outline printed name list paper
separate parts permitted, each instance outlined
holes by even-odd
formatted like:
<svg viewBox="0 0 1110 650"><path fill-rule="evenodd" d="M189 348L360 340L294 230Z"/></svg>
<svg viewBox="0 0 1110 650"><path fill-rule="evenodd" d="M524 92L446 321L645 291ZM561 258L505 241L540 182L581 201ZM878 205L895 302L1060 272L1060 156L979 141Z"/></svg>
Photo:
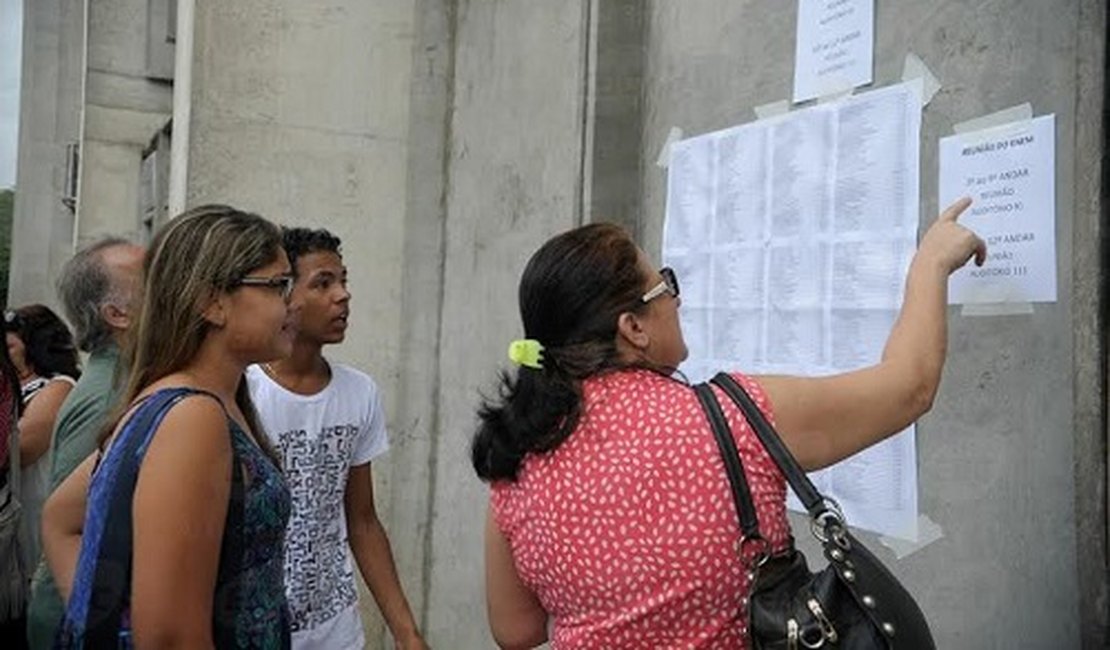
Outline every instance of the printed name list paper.
<svg viewBox="0 0 1110 650"><path fill-rule="evenodd" d="M722 368L756 374L827 375L877 363L902 301L904 278L915 249L918 226L918 166L920 123L920 83L910 82L675 143L670 156L663 261L677 271L683 288L682 327L691 355L681 369L691 381L703 380ZM917 519L916 458L913 428L811 478L826 494L840 501L852 525L898 537L912 531Z"/></svg>
<svg viewBox="0 0 1110 650"><path fill-rule="evenodd" d="M799 102L872 83L874 36L874 0L798 0L794 87L793 102Z"/></svg>
<svg viewBox="0 0 1110 650"><path fill-rule="evenodd" d="M1054 114L1032 120L944 138L940 142L939 200L943 207L963 196L970 196L974 201L959 219L961 223L979 235L987 243L988 259L982 268L971 263L950 277L949 304L1017 302L1054 302L1057 298L1055 231L1055 132Z"/></svg>

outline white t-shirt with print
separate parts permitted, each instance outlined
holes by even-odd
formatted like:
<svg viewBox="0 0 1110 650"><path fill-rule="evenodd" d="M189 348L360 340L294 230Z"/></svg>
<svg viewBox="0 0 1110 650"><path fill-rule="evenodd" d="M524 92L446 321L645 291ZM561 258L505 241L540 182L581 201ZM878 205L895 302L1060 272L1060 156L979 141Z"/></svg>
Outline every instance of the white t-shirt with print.
<svg viewBox="0 0 1110 650"><path fill-rule="evenodd" d="M331 363L332 378L326 388L312 396L290 392L271 379L260 366L251 366L245 371L250 393L264 430L281 457L284 473L292 494L293 508L286 536L284 572L292 624L293 649L362 648L365 643L357 603L357 590L347 536L344 497L349 468L370 462L388 449L384 412L379 391L371 376L346 365Z"/></svg>

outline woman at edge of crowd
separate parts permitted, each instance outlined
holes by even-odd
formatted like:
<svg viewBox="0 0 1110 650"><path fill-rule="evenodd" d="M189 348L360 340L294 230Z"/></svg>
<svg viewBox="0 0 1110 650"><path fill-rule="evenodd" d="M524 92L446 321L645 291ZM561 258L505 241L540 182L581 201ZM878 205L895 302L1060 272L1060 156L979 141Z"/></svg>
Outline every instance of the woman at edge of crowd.
<svg viewBox="0 0 1110 650"><path fill-rule="evenodd" d="M274 455L261 432L242 377L245 366L289 355L294 332L288 302L292 279L279 228L261 217L225 206L201 206L169 222L154 239L144 262L143 296L126 355L131 367L122 407L110 437L60 485L47 502L43 534L48 562L67 607L58 641L62 647L284 647L289 645L289 623L282 580L282 546L291 500Z"/></svg>
<svg viewBox="0 0 1110 650"><path fill-rule="evenodd" d="M40 526L43 505L49 493L52 433L60 408L80 377L78 352L71 331L57 314L43 304L31 304L4 312L4 328L8 351L19 377L23 410L18 422L21 475L21 493L24 564L29 573L37 563L41 550Z"/></svg>
<svg viewBox="0 0 1110 650"><path fill-rule="evenodd" d="M18 373L10 358L7 345L0 347L0 638L9 639L12 647L18 649L27 647L24 632L26 617L25 611L28 592L28 570L23 564L21 540L22 512L20 500L20 477L18 421L22 408Z"/></svg>
<svg viewBox="0 0 1110 650"><path fill-rule="evenodd" d="M21 463L24 468L36 463L49 449L50 436L57 411L80 375L78 353L71 333L62 319L45 305L33 304L6 311L4 315L6 341L10 358L18 374L24 410L21 420Z"/></svg>
<svg viewBox="0 0 1110 650"><path fill-rule="evenodd" d="M748 647L744 607L752 584L735 550L740 535L728 485L707 419L689 385L669 377L688 354L678 321L679 289L672 271L656 271L625 231L616 226L595 223L553 237L533 255L522 276L519 295L525 340L513 343L532 348L531 353L512 355L520 367L514 376L503 373L500 399L482 404L480 426L472 441L472 461L478 477L492 484L485 543L487 606L492 635L502 648L528 648L547 641L550 627L552 647ZM965 198L948 207L923 237L906 279L904 302L877 365L826 377L734 375L775 425L789 449L807 471L829 466L899 431L932 408L946 356L947 277L973 257L981 266L987 253L983 241L955 221L971 202ZM735 406L717 390L737 442L763 534L777 554L790 545L783 477Z"/></svg>

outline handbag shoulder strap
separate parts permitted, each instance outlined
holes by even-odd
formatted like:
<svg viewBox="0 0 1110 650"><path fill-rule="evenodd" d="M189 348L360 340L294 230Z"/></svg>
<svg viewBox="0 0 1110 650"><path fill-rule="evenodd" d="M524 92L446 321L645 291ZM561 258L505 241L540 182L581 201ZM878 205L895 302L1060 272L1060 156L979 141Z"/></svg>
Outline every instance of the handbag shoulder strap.
<svg viewBox="0 0 1110 650"><path fill-rule="evenodd" d="M711 388L705 383L694 385L695 392L710 423L719 451L724 463L742 533L744 539L760 537L757 517L738 452L729 427L719 403Z"/></svg>
<svg viewBox="0 0 1110 650"><path fill-rule="evenodd" d="M727 373L722 372L713 377L710 381L722 389L736 404L741 410L771 457L781 470L788 482L811 516L815 517L828 509L827 503L807 476L771 425L766 419L747 391Z"/></svg>

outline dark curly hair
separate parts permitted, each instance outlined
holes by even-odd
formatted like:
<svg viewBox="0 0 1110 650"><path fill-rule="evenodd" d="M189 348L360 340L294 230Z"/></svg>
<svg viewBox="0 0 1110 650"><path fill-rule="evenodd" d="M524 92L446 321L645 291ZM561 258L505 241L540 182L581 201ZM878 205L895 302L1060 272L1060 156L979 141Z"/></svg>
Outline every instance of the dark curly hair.
<svg viewBox="0 0 1110 650"><path fill-rule="evenodd" d="M341 239L326 229L313 229L297 227L282 227L283 247L288 257L290 265L293 270L294 276L297 272L297 259L304 255L319 252L329 252L341 255Z"/></svg>
<svg viewBox="0 0 1110 650"><path fill-rule="evenodd" d="M37 375L47 377L65 375L77 380L80 376L79 359L73 336L63 320L45 305L33 304L4 312L4 331L16 334L22 342L25 348L26 361Z"/></svg>

